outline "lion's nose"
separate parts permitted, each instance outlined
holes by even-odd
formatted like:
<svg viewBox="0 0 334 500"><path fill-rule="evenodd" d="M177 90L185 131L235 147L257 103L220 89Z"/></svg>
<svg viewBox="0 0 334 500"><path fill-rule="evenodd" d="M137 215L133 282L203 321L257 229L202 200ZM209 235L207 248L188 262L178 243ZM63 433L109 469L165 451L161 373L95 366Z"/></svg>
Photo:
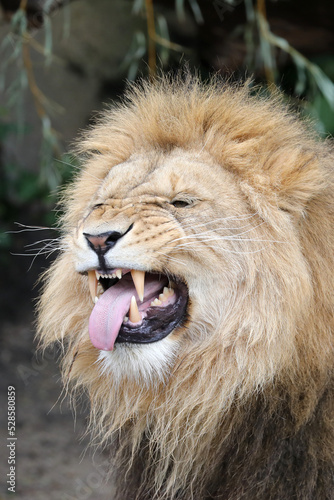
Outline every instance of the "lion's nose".
<svg viewBox="0 0 334 500"><path fill-rule="evenodd" d="M109 250L115 246L116 242L126 234L132 229L133 225L132 225L123 233L116 231L111 231L95 235L90 234L84 232L83 234L87 240L88 244L96 253L101 254L105 254Z"/></svg>

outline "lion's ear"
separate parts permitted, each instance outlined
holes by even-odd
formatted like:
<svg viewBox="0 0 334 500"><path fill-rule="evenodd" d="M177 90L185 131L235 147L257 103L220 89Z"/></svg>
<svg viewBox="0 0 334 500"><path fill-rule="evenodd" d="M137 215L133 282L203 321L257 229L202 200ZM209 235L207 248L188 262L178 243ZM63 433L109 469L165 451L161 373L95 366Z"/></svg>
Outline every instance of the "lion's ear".
<svg viewBox="0 0 334 500"><path fill-rule="evenodd" d="M268 171L270 179L270 184L277 196L277 201L280 208L293 212L303 212L310 199L314 198L325 185L325 178L324 169L321 168L319 159L317 155L314 151L305 151L301 149L295 149L291 150L284 150L271 160Z"/></svg>
<svg viewBox="0 0 334 500"><path fill-rule="evenodd" d="M254 170L252 174L245 179L247 184L251 184L247 188L243 182L243 190L250 200L258 206L257 197L261 198L262 203L265 196L271 205L275 205L279 208L295 214L302 214L307 204L312 198L316 197L319 192L325 185L325 170L321 165L317 154L313 151L306 151L299 148L281 149L263 161L261 169Z"/></svg>

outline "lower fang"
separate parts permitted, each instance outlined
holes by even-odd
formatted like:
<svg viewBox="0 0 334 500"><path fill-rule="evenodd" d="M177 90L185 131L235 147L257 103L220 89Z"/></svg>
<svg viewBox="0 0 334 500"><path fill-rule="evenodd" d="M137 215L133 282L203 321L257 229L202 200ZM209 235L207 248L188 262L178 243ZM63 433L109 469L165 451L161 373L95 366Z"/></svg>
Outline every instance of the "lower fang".
<svg viewBox="0 0 334 500"><path fill-rule="evenodd" d="M137 323L141 321L142 319L141 315L138 309L137 303L135 297L136 296L132 296L131 301L129 313L129 320L133 323Z"/></svg>

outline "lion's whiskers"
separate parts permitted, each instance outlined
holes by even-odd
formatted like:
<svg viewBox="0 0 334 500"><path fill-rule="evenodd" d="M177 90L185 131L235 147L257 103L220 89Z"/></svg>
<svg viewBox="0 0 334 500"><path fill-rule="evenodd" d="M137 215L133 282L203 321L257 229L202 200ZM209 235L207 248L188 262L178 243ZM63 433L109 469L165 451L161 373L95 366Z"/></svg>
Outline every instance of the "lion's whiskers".
<svg viewBox="0 0 334 500"><path fill-rule="evenodd" d="M169 251L168 258L180 264L186 265L181 260L171 256L170 254L185 249L196 252L200 251L206 243L210 243L212 250L219 251L226 253L237 254L253 254L261 252L268 248L268 245L263 245L259 248L243 250L242 248L225 248L221 245L219 243L223 241L234 243L241 243L246 242L274 244L275 243L290 243L288 241L264 238L259 236L252 238L243 236L257 229L265 223L264 221L256 225L249 227L249 224L239 227L222 227L211 229L206 231L188 234L170 241L165 248L165 252L161 252L159 253L166 256ZM236 234L230 234L224 235L218 234L222 231L235 230L239 230ZM199 226L203 226L207 224L205 223L197 225ZM245 228L250 228L244 231L239 231ZM247 215L242 218L246 219ZM247 217L249 218L254 216L254 215ZM193 225L191 229L195 229ZM175 246L175 242L179 242Z"/></svg>
<svg viewBox="0 0 334 500"><path fill-rule="evenodd" d="M56 241L59 241L59 238L47 238L45 239L39 240L30 244L25 245L25 248L32 247L41 243L48 242L47 245L51 244Z"/></svg>
<svg viewBox="0 0 334 500"><path fill-rule="evenodd" d="M177 264L186 265L186 263L181 260L171 256L171 255L165 252L157 251L159 252L155 252L159 255L161 255L165 257L170 261L177 263Z"/></svg>
<svg viewBox="0 0 334 500"><path fill-rule="evenodd" d="M56 159L57 162L70 167L70 168L75 170L79 171L83 170L81 169L83 168L77 165L74 165L72 164L59 159ZM91 177L101 182L101 179L86 170L86 174L87 174Z"/></svg>
<svg viewBox="0 0 334 500"><path fill-rule="evenodd" d="M48 238L46 239L40 240L30 244L26 244L24 248L28 248L28 250L23 253L10 253L14 256L33 257L33 258L28 269L29 272L38 256L45 256L48 260L53 253L63 251L67 249L67 245L59 238L50 239L52 238ZM42 244L43 245L34 249L34 246Z"/></svg>
<svg viewBox="0 0 334 500"><path fill-rule="evenodd" d="M44 226L32 226L23 224L18 222L14 222L14 224L23 229L18 230L14 231L7 231L8 234L18 234L24 232L31 232L47 230L57 231L58 229L59 228Z"/></svg>
<svg viewBox="0 0 334 500"><path fill-rule="evenodd" d="M185 235L180 237L170 241L172 243L186 239L190 239L196 237L194 238L201 236L201 237L208 234L216 233L217 231L243 229L249 227L250 227L250 225L246 225L239 228L235 227L230 228L226 228L222 227L213 229L209 229L206 231L195 233Z"/></svg>
<svg viewBox="0 0 334 500"><path fill-rule="evenodd" d="M192 224L189 222L183 223L182 226L185 229L192 229L201 227L206 226L210 224L216 224L221 222L230 221L242 221L253 218L254 217L259 214L256 213L252 213L254 214L247 215L233 216L217 218L213 220L210 218L206 221L202 222L198 224ZM229 229L229 228L228 227L224 227L224 229ZM230 228L230 229L234 229L235 228Z"/></svg>
<svg viewBox="0 0 334 500"><path fill-rule="evenodd" d="M186 235L175 239L170 241L169 244L170 245L178 241L180 242L169 250L175 250L189 246L193 247L196 243L199 247L203 243L219 241L229 241L233 242L238 241L256 242L279 243L287 243L287 241L263 238L259 237L255 238L246 238L242 236L249 233L255 230L264 224L262 221L261 223L251 227L252 228L234 234L220 235L219 232L223 230L231 230L232 228L217 228L210 230L205 231ZM238 228L233 228L234 229L242 229L250 226L249 225Z"/></svg>

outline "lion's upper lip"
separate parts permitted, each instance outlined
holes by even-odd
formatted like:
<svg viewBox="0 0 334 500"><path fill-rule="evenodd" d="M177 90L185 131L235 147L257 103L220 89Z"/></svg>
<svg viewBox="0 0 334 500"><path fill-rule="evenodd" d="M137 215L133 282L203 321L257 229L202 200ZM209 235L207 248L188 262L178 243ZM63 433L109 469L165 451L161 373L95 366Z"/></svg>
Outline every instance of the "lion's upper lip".
<svg viewBox="0 0 334 500"><path fill-rule="evenodd" d="M144 272L139 270L119 269L112 269L102 273L98 271L88 271L89 286L92 297L96 303L89 320L89 330L91 341L96 348L103 350L112 350L115 342L125 342L144 343L157 341L170 333L181 321L185 314L188 296L187 287L183 284L170 283L167 277L161 274ZM105 290L98 299L98 282L102 285Z"/></svg>

